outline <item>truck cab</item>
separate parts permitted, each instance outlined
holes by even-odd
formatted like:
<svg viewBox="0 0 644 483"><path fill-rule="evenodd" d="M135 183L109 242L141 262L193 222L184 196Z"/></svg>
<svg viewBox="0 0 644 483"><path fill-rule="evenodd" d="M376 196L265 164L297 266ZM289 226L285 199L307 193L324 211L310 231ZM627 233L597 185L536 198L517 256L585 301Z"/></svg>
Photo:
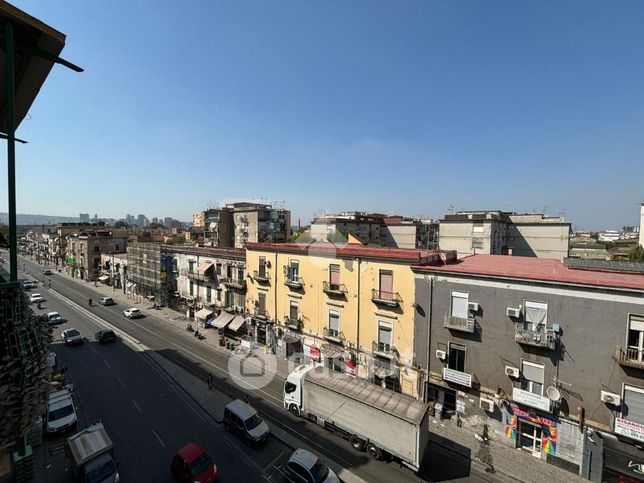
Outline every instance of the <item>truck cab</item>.
<svg viewBox="0 0 644 483"><path fill-rule="evenodd" d="M305 376L310 370L314 369L314 366L310 365L301 365L288 375L284 385L283 399L284 408L290 411L294 415L299 417L302 405L302 383Z"/></svg>

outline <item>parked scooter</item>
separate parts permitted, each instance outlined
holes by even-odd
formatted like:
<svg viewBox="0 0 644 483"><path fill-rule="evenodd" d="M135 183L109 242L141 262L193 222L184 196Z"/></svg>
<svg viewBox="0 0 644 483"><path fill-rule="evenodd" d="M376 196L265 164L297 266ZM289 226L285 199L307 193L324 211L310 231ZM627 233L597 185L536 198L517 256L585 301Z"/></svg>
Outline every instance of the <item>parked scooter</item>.
<svg viewBox="0 0 644 483"><path fill-rule="evenodd" d="M185 328L186 330L190 332L194 332L194 330L191 324L190 323L186 323Z"/></svg>

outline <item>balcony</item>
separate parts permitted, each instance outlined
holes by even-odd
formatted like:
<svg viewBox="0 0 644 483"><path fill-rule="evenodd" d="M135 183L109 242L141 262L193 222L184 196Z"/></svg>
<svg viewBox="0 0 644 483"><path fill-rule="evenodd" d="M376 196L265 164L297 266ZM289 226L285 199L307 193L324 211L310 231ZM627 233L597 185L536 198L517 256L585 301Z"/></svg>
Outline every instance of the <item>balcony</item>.
<svg viewBox="0 0 644 483"><path fill-rule="evenodd" d="M287 316L284 317L283 325L288 328L293 329L291 330L301 331L303 327L303 321L300 319L294 319Z"/></svg>
<svg viewBox="0 0 644 483"><path fill-rule="evenodd" d="M219 277L219 282L223 284L228 287L232 288L241 289L241 290L246 289L246 280L244 279L240 279L229 277Z"/></svg>
<svg viewBox="0 0 644 483"><path fill-rule="evenodd" d="M304 285L304 280L300 277L292 277L288 276L285 281L285 285L293 289L302 289Z"/></svg>
<svg viewBox="0 0 644 483"><path fill-rule="evenodd" d="M257 308L255 308L254 312L253 312L255 317L266 320L270 318L268 311L265 308L264 310Z"/></svg>
<svg viewBox="0 0 644 483"><path fill-rule="evenodd" d="M346 295L347 291L346 286L343 284L332 283L325 281L323 283L323 291L328 295L333 296L337 296L341 297Z"/></svg>
<svg viewBox="0 0 644 483"><path fill-rule="evenodd" d="M268 270L255 270L257 271L253 271L253 279L258 282L261 283L268 283L270 280L270 275Z"/></svg>
<svg viewBox="0 0 644 483"><path fill-rule="evenodd" d="M388 344L376 341L372 341L372 353L378 356L387 358L392 359L396 357L396 348L390 344Z"/></svg>
<svg viewBox="0 0 644 483"><path fill-rule="evenodd" d="M444 318L444 322L443 326L448 329L470 333L474 333L475 326L475 322L474 318L464 318L456 317L446 314Z"/></svg>
<svg viewBox="0 0 644 483"><path fill-rule="evenodd" d="M555 350L556 338L555 334L544 327L538 330L526 329L521 326L521 324L518 324L515 330L515 342L524 345L538 347L551 350Z"/></svg>
<svg viewBox="0 0 644 483"><path fill-rule="evenodd" d="M442 376L443 380L464 386L470 388L472 387L472 375L468 373L463 372L447 367L443 367Z"/></svg>
<svg viewBox="0 0 644 483"><path fill-rule="evenodd" d="M332 342L339 344L344 344L345 338L343 333L335 329L330 329L326 327L323 330L324 338Z"/></svg>
<svg viewBox="0 0 644 483"><path fill-rule="evenodd" d="M621 365L640 369L644 369L644 352L638 348L629 348L631 347L624 348L617 346L613 355L613 357L617 363Z"/></svg>
<svg viewBox="0 0 644 483"><path fill-rule="evenodd" d="M191 272L187 269L181 269L181 275L185 276L192 280L204 282L214 282L214 276L208 273Z"/></svg>
<svg viewBox="0 0 644 483"><path fill-rule="evenodd" d="M372 301L377 304L387 306L394 307L399 306L402 300L398 292L390 292L374 289L372 289Z"/></svg>

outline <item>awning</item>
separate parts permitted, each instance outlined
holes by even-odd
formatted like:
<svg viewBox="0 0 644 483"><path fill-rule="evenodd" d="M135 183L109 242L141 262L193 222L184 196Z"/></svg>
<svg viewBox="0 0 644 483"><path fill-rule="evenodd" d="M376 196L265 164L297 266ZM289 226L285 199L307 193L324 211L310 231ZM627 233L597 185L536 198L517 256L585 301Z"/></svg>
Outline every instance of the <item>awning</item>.
<svg viewBox="0 0 644 483"><path fill-rule="evenodd" d="M103 275L98 278L99 281L103 282L109 279L110 277L107 275Z"/></svg>
<svg viewBox="0 0 644 483"><path fill-rule="evenodd" d="M231 322L228 328L234 332L238 331L241 327L246 321L246 319L242 316L236 315L238 316L234 316L234 318Z"/></svg>
<svg viewBox="0 0 644 483"><path fill-rule="evenodd" d="M341 357L344 355L344 351L340 350L337 348L333 346L329 345L322 345L321 350L321 351L325 358L336 358Z"/></svg>
<svg viewBox="0 0 644 483"><path fill-rule="evenodd" d="M135 284L131 282L127 283L126 287L129 289L133 287L134 287Z"/></svg>
<svg viewBox="0 0 644 483"><path fill-rule="evenodd" d="M213 312L212 310L207 308L202 308L204 309L199 310L195 315L197 319L207 319Z"/></svg>
<svg viewBox="0 0 644 483"><path fill-rule="evenodd" d="M392 377L396 375L396 371L383 367L375 367L374 370L374 375L382 379L388 377Z"/></svg>
<svg viewBox="0 0 644 483"><path fill-rule="evenodd" d="M226 312L222 312L215 320L212 324L212 327L219 329L223 328L231 322L235 316L232 314Z"/></svg>
<svg viewBox="0 0 644 483"><path fill-rule="evenodd" d="M288 334L287 334L282 337L282 342L286 344L293 343L301 342L301 338L299 337Z"/></svg>
<svg viewBox="0 0 644 483"><path fill-rule="evenodd" d="M211 267L213 266L213 262L202 262L198 267L198 272L202 272L202 273L206 271Z"/></svg>

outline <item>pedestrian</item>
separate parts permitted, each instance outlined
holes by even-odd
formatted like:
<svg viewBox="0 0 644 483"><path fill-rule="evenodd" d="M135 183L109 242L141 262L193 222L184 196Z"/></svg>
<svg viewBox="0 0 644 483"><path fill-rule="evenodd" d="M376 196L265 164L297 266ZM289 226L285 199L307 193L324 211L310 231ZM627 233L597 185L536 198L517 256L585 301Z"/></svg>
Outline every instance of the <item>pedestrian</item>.
<svg viewBox="0 0 644 483"><path fill-rule="evenodd" d="M244 403L249 404L249 397L247 393L244 397Z"/></svg>
<svg viewBox="0 0 644 483"><path fill-rule="evenodd" d="M212 389L213 381L213 377L211 373L209 371L207 378L208 390Z"/></svg>

